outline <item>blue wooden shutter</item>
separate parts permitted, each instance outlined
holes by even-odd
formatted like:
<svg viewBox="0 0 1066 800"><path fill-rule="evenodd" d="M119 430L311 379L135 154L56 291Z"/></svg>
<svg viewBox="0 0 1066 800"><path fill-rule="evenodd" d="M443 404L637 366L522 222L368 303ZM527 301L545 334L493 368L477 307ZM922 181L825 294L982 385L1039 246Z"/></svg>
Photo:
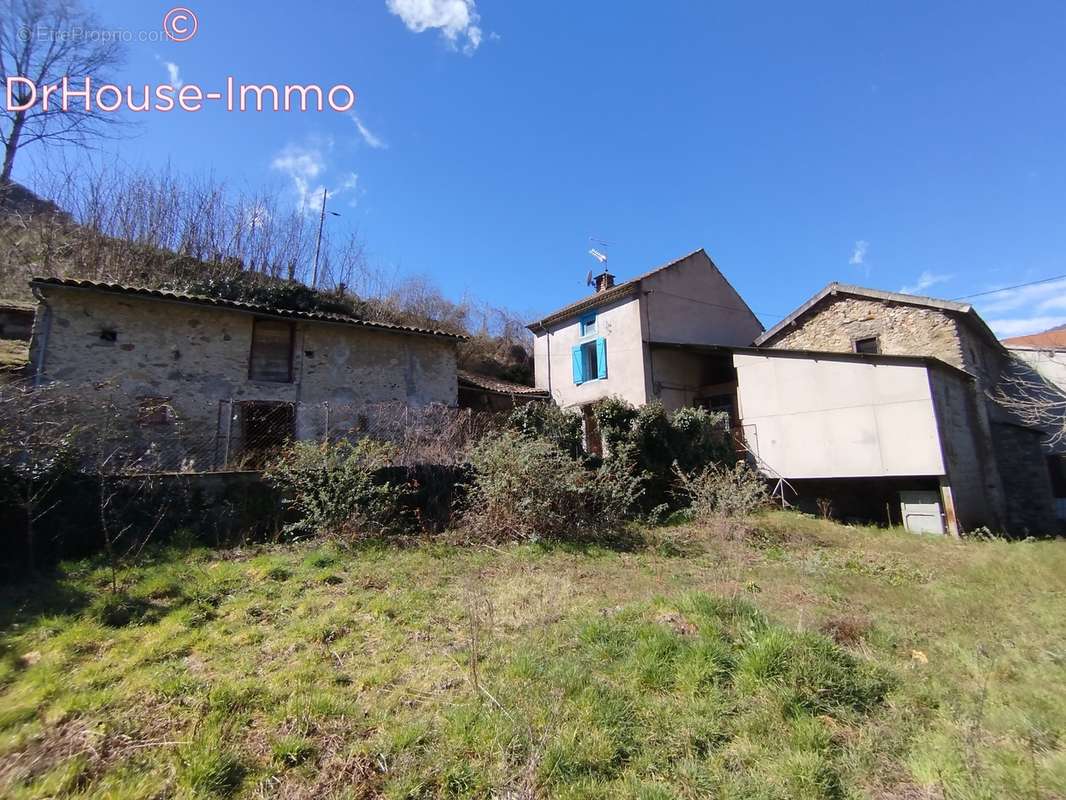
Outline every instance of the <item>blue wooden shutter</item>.
<svg viewBox="0 0 1066 800"><path fill-rule="evenodd" d="M607 377L606 342L605 338L600 337L596 341L596 350L598 371L597 378L603 379Z"/></svg>
<svg viewBox="0 0 1066 800"><path fill-rule="evenodd" d="M580 346L572 346L572 357L573 379L575 384L579 384L583 383L585 379L584 374L584 360L582 356L582 351Z"/></svg>

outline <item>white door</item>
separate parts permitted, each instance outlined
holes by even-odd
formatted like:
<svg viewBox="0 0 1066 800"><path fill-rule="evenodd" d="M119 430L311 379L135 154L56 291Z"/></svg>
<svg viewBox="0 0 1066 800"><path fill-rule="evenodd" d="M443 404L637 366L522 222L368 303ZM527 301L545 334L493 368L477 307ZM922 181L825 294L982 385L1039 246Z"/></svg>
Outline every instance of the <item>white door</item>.
<svg viewBox="0 0 1066 800"><path fill-rule="evenodd" d="M905 529L911 532L944 534L944 528L939 493L935 491L900 491L901 514Z"/></svg>

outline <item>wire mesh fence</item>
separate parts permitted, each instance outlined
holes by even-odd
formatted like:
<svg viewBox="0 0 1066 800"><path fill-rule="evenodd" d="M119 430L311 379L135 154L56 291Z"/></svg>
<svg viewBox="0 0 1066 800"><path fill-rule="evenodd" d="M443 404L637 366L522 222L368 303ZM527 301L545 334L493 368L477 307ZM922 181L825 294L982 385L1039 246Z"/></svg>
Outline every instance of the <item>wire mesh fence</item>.
<svg viewBox="0 0 1066 800"><path fill-rule="evenodd" d="M436 405L416 407L399 402L371 403L295 402L277 400L225 399L209 402L180 402L168 397L141 396L131 397L107 391L74 392L57 385L35 389L12 385L0 386L0 446L3 459L19 459L19 452L40 451L61 443L71 446L88 467L117 474L186 473L262 469L281 448L294 441L332 442L368 438L393 444L396 465L462 463L474 442L502 425L505 415Z"/></svg>

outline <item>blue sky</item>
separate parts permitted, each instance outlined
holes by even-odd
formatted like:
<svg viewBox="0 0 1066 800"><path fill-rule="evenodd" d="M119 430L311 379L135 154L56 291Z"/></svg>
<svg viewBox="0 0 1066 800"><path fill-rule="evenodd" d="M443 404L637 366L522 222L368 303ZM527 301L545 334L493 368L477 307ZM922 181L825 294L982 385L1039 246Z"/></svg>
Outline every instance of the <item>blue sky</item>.
<svg viewBox="0 0 1066 800"><path fill-rule="evenodd" d="M113 147L118 156L135 167L169 162L177 171L212 175L243 187L271 186L298 203L298 181L335 190L333 226L357 226L377 264L432 277L451 297L470 294L535 316L584 295L590 235L608 241L612 271L624 279L702 245L768 326L831 280L953 298L1066 272L1066 3L878 3L573 2L489 0L386 0L278 4L184 0L198 15L199 29L192 41L132 45L123 81L167 82L169 61L182 81L220 89L227 75L248 83L348 83L358 92L357 119L337 113L227 113L223 110L147 115L137 137ZM1066 323L1066 281L974 299L975 305L1003 336ZM88 0L108 28L156 30L170 4L143 0Z"/></svg>

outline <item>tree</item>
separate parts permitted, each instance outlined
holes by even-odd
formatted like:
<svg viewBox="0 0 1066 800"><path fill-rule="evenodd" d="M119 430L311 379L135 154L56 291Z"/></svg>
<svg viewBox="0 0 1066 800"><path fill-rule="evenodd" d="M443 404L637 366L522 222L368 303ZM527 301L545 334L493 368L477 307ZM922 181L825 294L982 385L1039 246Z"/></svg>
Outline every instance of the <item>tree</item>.
<svg viewBox="0 0 1066 800"><path fill-rule="evenodd" d="M991 395L995 401L1023 424L1042 429L1047 433L1049 444L1056 445L1066 439L1066 393L1057 385L1043 376L1032 366L1015 356Z"/></svg>
<svg viewBox="0 0 1066 800"><path fill-rule="evenodd" d="M106 72L121 63L124 53L119 39L103 31L94 16L85 10L78 0L0 0L0 89L5 95L0 107L0 141L5 149L0 184L9 182L17 150L33 143L87 145L89 140L106 135L108 129L121 122L120 118L91 106L86 111L84 103L72 103L64 111L54 97L46 109L40 99L24 110L33 94L20 82L8 85L14 77L29 79L37 87L60 82L65 76L78 83L88 77L95 83L106 80ZM15 101L10 111L6 98L9 89Z"/></svg>

